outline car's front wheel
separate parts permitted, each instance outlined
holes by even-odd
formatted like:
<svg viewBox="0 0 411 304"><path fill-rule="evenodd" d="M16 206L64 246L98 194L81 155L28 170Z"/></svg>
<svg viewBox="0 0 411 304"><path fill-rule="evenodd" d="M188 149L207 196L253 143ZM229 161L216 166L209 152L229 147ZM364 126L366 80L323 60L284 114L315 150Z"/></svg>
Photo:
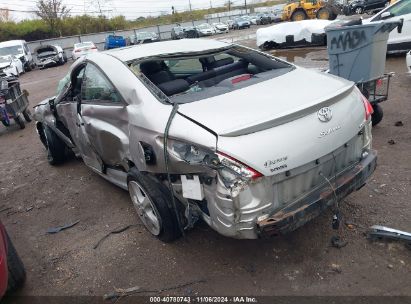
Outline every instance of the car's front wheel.
<svg viewBox="0 0 411 304"><path fill-rule="evenodd" d="M164 242L170 242L180 237L181 233L176 215L173 209L169 207L171 198L171 194L169 192L162 184L146 174L139 172L136 168L132 168L127 176L128 188L132 202L142 223L150 233L159 239Z"/></svg>
<svg viewBox="0 0 411 304"><path fill-rule="evenodd" d="M52 165L56 165L62 163L66 158L66 146L65 144L52 129L47 126L43 126L42 129L45 141L46 141L47 156L48 162Z"/></svg>
<svg viewBox="0 0 411 304"><path fill-rule="evenodd" d="M371 117L372 121L372 126L374 126L381 122L381 121L383 117L383 110L381 106L377 104L376 104L374 105L373 106L373 113Z"/></svg>

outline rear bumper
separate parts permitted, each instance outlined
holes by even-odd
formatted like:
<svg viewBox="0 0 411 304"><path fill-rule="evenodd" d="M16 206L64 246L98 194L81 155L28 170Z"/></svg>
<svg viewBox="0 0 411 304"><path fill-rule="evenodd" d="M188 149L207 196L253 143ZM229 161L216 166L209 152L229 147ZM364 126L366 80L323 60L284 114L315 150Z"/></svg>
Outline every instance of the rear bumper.
<svg viewBox="0 0 411 304"><path fill-rule="evenodd" d="M327 184L300 200L272 214L263 220L257 221L257 232L260 237L268 237L287 233L296 229L303 225L312 219L316 217L326 209L335 203L335 196L330 186ZM363 186L368 178L375 170L377 163L377 155L376 151L370 151L369 155L354 167L340 176L335 180L331 181L335 190L337 198L340 201L352 192L357 190Z"/></svg>

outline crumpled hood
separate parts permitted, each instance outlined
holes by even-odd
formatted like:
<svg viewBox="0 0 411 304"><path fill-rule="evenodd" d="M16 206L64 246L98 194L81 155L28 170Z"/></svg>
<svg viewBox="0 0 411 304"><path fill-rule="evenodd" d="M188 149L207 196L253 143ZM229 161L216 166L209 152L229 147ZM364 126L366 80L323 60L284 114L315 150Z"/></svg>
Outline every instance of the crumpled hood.
<svg viewBox="0 0 411 304"><path fill-rule="evenodd" d="M352 88L353 83L343 79L324 73L297 67L296 69L275 78L224 94L194 102L180 105L179 112L198 122L222 136L238 136L273 127L304 116L318 108L321 103L327 102L339 95L343 94Z"/></svg>

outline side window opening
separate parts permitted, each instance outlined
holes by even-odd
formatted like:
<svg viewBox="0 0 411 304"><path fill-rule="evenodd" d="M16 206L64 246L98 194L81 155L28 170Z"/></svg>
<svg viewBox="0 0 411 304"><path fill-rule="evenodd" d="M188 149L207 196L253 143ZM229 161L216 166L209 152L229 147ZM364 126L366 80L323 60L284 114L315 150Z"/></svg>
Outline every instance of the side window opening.
<svg viewBox="0 0 411 304"><path fill-rule="evenodd" d="M120 97L118 93L105 76L97 67L92 64L88 64L84 72L81 89L81 99L84 101L93 101L108 102L117 103L121 101Z"/></svg>

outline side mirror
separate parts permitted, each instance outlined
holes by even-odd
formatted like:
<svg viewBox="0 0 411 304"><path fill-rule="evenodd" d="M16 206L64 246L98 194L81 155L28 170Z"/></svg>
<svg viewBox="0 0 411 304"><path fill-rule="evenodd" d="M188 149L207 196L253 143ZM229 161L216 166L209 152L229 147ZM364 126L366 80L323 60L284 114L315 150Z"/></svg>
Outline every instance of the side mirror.
<svg viewBox="0 0 411 304"><path fill-rule="evenodd" d="M392 16L390 12L386 11L387 12L384 12L380 15L381 19L386 19Z"/></svg>

